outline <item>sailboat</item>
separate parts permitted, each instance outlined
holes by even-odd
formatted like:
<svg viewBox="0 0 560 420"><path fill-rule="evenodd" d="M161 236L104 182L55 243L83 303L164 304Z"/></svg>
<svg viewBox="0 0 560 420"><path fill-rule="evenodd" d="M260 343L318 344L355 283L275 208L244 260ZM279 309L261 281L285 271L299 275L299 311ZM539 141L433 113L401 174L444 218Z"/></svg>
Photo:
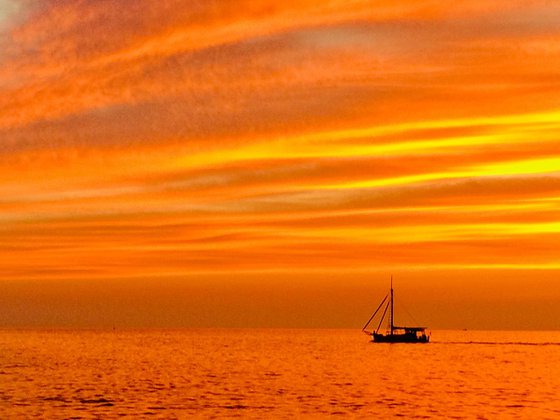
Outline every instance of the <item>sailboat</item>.
<svg viewBox="0 0 560 420"><path fill-rule="evenodd" d="M372 336L372 341L378 343L428 343L430 338L429 334L427 332L427 327L422 327L394 326L394 294L392 282L392 276L390 292L381 302L362 330L365 333ZM372 331L365 330L383 306L384 309L382 315L376 330ZM388 309L389 311L389 326L385 334L379 332L381 326L386 316ZM389 301L386 303L388 297Z"/></svg>

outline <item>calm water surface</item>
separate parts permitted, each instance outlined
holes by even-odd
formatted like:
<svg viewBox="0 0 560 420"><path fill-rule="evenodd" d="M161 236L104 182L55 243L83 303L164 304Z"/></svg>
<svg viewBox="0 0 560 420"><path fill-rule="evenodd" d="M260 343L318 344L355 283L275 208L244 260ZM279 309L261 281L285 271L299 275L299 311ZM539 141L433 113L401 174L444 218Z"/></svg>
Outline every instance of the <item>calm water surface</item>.
<svg viewBox="0 0 560 420"><path fill-rule="evenodd" d="M131 417L168 418L209 417L302 418L338 415L362 418L485 418L560 419L560 332L501 332L435 331L430 344L373 344L360 331L339 330L163 330L159 331L0 331L0 418L104 418Z"/></svg>

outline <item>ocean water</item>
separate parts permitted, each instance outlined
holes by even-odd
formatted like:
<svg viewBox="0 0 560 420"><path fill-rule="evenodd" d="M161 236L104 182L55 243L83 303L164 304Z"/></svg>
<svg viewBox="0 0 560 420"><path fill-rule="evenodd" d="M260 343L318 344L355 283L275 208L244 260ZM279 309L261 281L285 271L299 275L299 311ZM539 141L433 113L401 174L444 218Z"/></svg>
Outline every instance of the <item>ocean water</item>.
<svg viewBox="0 0 560 420"><path fill-rule="evenodd" d="M373 344L361 331L349 330L203 330L101 331L0 331L0 419L43 418L190 418L194 417L315 418L333 415L361 418L387 418L560 419L560 332L516 332L434 331L430 344Z"/></svg>

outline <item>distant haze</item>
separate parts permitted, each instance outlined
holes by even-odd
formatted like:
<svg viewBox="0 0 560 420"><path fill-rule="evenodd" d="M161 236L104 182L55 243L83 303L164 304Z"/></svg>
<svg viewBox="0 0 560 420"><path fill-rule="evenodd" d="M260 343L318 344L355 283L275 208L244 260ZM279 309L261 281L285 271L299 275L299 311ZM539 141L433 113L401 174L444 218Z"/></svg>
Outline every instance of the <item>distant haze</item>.
<svg viewBox="0 0 560 420"><path fill-rule="evenodd" d="M415 319L406 320L436 328L560 329L560 80L560 4L547 1L290 1L68 0L0 1L0 327L360 327L386 293L393 273L398 301Z"/></svg>
<svg viewBox="0 0 560 420"><path fill-rule="evenodd" d="M327 328L345 328L360 329L389 290L389 281L378 273L328 274L309 273L305 275L270 274L264 275L197 276L190 278L80 280L6 281L0 283L0 328L26 327L71 328L114 328L251 327ZM505 280L497 281L493 271L475 271L461 272L432 272L429 279L424 272L403 273L401 278L395 280L395 317L398 325L421 325L436 329L560 329L560 309L557 304L560 297L556 287L557 273L545 272L535 278L533 273L512 271L502 274Z"/></svg>

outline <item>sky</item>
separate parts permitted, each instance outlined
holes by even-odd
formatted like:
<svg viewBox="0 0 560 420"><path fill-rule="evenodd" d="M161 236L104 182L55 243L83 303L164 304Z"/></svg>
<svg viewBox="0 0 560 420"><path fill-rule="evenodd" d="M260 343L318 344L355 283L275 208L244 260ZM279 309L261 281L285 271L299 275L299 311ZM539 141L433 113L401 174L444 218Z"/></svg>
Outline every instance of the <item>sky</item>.
<svg viewBox="0 0 560 420"><path fill-rule="evenodd" d="M437 328L560 329L560 55L560 4L552 1L366 1L362 0L234 1L0 0L0 327L331 327L360 328L385 294L393 274L398 298L421 323Z"/></svg>

